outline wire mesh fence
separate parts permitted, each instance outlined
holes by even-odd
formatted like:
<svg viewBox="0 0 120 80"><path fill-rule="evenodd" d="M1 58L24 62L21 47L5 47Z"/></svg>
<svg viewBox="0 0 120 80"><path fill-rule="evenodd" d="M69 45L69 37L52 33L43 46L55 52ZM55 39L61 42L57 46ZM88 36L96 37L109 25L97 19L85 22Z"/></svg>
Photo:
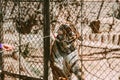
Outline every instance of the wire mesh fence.
<svg viewBox="0 0 120 80"><path fill-rule="evenodd" d="M120 30L119 26L120 22L119 18L120 16L120 2L116 0L111 1L109 0L101 0L97 1L93 0L68 0L62 1L50 0L50 19L51 47L53 42L56 40L56 34L58 34L59 29L62 24L64 24L68 26L74 26L74 27L79 33L79 34L82 38L77 44L75 49L78 51L74 51L68 54L63 54L62 57L56 57L55 62L52 62L59 67L55 68L54 67L52 63L49 67L51 68L49 72L49 80L58 80L56 76L65 78L69 76L72 80L77 80L75 75L78 75L73 71L72 70L72 66L70 65L75 65L77 69L77 67L79 67L81 71L80 76L84 80L120 80L120 59L120 52L119 54L120 46ZM21 75L28 76L30 80L34 80L34 77L38 79L43 78L43 68L44 70L43 63L44 65L43 56L43 51L44 53L43 44L43 40L44 36L43 31L44 20L43 13L43 2L37 1L24 1L24 0L18 3L17 1L11 1L7 0L9 1L2 1L2 5L3 17L3 22L1 23L0 32L4 37L0 41L2 41L5 43L11 44L11 45L15 46L15 50L11 52L8 52L4 51L3 59L4 61L3 66L4 64L3 71L7 72ZM17 80L17 78L6 75L5 76L5 80ZM73 62L77 59L76 58L77 54L79 54L79 64ZM67 58L70 58L69 63L71 60L71 64L63 63L68 61ZM51 53L58 53L54 51L55 50L57 46L52 50L51 49ZM64 64L67 68L67 71L64 67ZM64 76L61 76L60 73L63 73ZM61 71L62 72L57 72L57 71ZM50 36L45 36L48 37ZM60 55L55 55L58 56Z"/></svg>
<svg viewBox="0 0 120 80"><path fill-rule="evenodd" d="M2 11L4 12L3 17L3 24L0 26L4 29L1 31L4 37L3 39L4 43L7 43L15 47L15 50L11 51L12 52L7 52L5 51L3 55L3 59L4 61L3 66L4 64L3 71L5 72L14 74L18 75L17 74L30 77L41 79L39 78L43 78L43 69L44 71L43 65L44 61L43 60L43 11L42 13L43 6L43 2L35 2L37 1L30 2L20 1L22 2L14 1L5 1L3 0L2 3L2 7L3 5ZM17 78L13 77L12 77L5 75L5 80L17 80ZM27 79L29 79L28 77Z"/></svg>
<svg viewBox="0 0 120 80"><path fill-rule="evenodd" d="M105 0L98 1L90 0L92 1L84 0L78 1L80 0L76 1L51 2L51 16L51 27L53 31L53 33L58 31L61 24L66 24L70 26L72 25L78 30L84 40L79 43L80 44L79 53L81 61L81 68L83 72L83 76L82 74L81 77L84 76L83 78L86 80L119 80L119 74L120 76L119 69L119 61L120 63L119 56L119 47L120 49L119 42L119 30L120 32L119 25L119 15L120 5L119 1L108 1L110 0L103 1ZM72 80L74 80L76 79L72 77Z"/></svg>

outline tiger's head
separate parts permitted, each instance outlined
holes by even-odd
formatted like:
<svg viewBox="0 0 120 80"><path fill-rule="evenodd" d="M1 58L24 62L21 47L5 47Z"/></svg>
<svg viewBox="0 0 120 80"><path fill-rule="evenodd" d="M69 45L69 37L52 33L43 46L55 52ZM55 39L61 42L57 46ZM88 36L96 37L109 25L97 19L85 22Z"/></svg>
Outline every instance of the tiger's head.
<svg viewBox="0 0 120 80"><path fill-rule="evenodd" d="M59 28L57 32L58 34L57 39L60 41L65 41L69 42L73 41L78 38L80 37L80 35L76 29L72 26L67 26L69 25L62 24Z"/></svg>
<svg viewBox="0 0 120 80"><path fill-rule="evenodd" d="M57 45L58 43L59 45L59 50L63 53L67 53L68 54L74 51L74 49L75 51L77 47L76 44L76 40L79 39L80 36L78 32L74 27L75 26L71 26L65 25L64 24L60 26L57 32L58 34L56 38Z"/></svg>

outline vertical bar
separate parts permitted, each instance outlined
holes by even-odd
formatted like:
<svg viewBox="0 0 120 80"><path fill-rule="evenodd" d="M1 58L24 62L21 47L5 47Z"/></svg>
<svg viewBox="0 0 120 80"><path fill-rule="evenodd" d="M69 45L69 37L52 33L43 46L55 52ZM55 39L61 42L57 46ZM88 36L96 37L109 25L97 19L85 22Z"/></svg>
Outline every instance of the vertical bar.
<svg viewBox="0 0 120 80"><path fill-rule="evenodd" d="M99 19L100 15L104 2L104 0L102 0L102 2L100 6L100 8L98 12L97 19Z"/></svg>
<svg viewBox="0 0 120 80"><path fill-rule="evenodd" d="M0 50L0 80L4 80L4 76L3 69L3 59L2 54L3 56L3 52L4 51Z"/></svg>
<svg viewBox="0 0 120 80"><path fill-rule="evenodd" d="M0 8L0 43L3 43L3 28L2 26L3 22L2 24L3 20L3 17L2 6ZM1 70L0 75L1 80L4 80L3 67L3 57L2 59L3 52L1 48L0 53L0 72ZM4 0L1 0L0 3L0 5L2 5L2 1Z"/></svg>
<svg viewBox="0 0 120 80"><path fill-rule="evenodd" d="M18 11L19 23L20 21L20 15L21 11L20 0L17 1L18 7ZM21 60L20 56L21 50L21 46L19 46L19 74L20 75L21 75L20 66L21 62L20 60ZM19 45L21 45L21 37L20 32L18 36L19 38ZM22 76L19 76L19 80L23 79L20 77ZM16 25L19 27L21 27L21 23L20 25Z"/></svg>
<svg viewBox="0 0 120 80"><path fill-rule="evenodd" d="M2 26L3 18L2 6L0 6L0 43L2 43L3 39L3 30ZM0 1L0 5L2 5L2 0Z"/></svg>
<svg viewBox="0 0 120 80"><path fill-rule="evenodd" d="M83 65L83 58L82 54L83 56L82 49L83 51L82 46L81 47L80 45L81 51L81 57L80 55L81 61L81 71L82 69L81 75L81 79L84 80ZM84 4L84 0L81 0L81 5L80 3L81 7L81 21L84 21L83 20L83 15L84 17L83 10ZM82 32L83 28L83 23L81 22L81 36L83 36ZM82 40L81 42L81 46L82 44Z"/></svg>
<svg viewBox="0 0 120 80"><path fill-rule="evenodd" d="M44 12L43 10L44 14L43 12L44 16L44 33L43 31L44 39L44 80L48 80L48 76L49 66L49 62L50 48L50 36L49 38L50 34L50 25L49 12L49 0L44 0Z"/></svg>

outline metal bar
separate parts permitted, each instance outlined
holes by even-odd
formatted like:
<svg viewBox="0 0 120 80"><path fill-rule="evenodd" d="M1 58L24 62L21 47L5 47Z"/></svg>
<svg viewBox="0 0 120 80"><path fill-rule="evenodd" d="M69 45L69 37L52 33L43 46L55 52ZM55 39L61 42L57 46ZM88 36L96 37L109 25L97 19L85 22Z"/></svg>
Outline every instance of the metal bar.
<svg viewBox="0 0 120 80"><path fill-rule="evenodd" d="M4 80L4 76L3 69L3 51L0 50L0 80Z"/></svg>
<svg viewBox="0 0 120 80"><path fill-rule="evenodd" d="M3 21L3 17L2 6L0 8L0 43L3 43L3 26L2 28ZM1 48L0 50L0 79L3 80L4 80L3 67L3 58L2 55L3 57L3 52ZM2 1L4 0L1 0L0 3L1 6L2 4Z"/></svg>
<svg viewBox="0 0 120 80"><path fill-rule="evenodd" d="M46 36L50 36L50 25L49 12L49 0L44 0L44 12L43 10L44 14L43 12L44 16L44 33L43 31L44 39L44 78L42 79L47 80L48 80L48 76L49 66L49 62L50 48L50 37L46 37Z"/></svg>
<svg viewBox="0 0 120 80"><path fill-rule="evenodd" d="M2 6L0 6L0 43L4 42L3 41L3 26L2 28L3 20L3 15ZM0 5L2 5L2 0L0 1Z"/></svg>
<svg viewBox="0 0 120 80"><path fill-rule="evenodd" d="M81 0L81 5L80 3L81 7L81 21L83 20L83 14L84 16L83 12L84 2L84 0ZM81 74L81 78L84 79L83 74L84 76L83 69L83 58L84 57L80 56L81 60L81 71L82 69ZM83 28L82 30L83 27L83 23L81 22L81 28L82 26L81 31L81 36L83 36L82 32ZM82 52L82 46L80 46L81 50L80 48L81 52L80 50L82 56L83 53ZM81 40L81 45L83 43Z"/></svg>
<svg viewBox="0 0 120 80"><path fill-rule="evenodd" d="M19 0L19 2L44 2L44 0ZM16 1L18 0L14 0Z"/></svg>
<svg viewBox="0 0 120 80"><path fill-rule="evenodd" d="M100 15L104 2L104 0L102 0L102 2L100 6L100 8L98 12L97 19L99 19Z"/></svg>
<svg viewBox="0 0 120 80"><path fill-rule="evenodd" d="M21 9L19 8L21 8L20 4L20 0L17 1L19 2L17 2L19 7L18 8L18 12L19 10L18 14L19 18L19 23L20 21L20 17ZM20 66L21 62L21 58L19 57L19 75L21 75ZM19 33L18 37L19 35L19 45L21 45L21 34ZM19 46L19 56L20 56L21 50L21 46ZM19 80L21 80L21 76L19 76ZM16 25L20 27L22 26L20 25Z"/></svg>
<svg viewBox="0 0 120 80"><path fill-rule="evenodd" d="M29 77L25 75L23 75L12 73L7 71L3 71L4 74L17 78L19 78L25 80L43 80L42 77L40 78Z"/></svg>

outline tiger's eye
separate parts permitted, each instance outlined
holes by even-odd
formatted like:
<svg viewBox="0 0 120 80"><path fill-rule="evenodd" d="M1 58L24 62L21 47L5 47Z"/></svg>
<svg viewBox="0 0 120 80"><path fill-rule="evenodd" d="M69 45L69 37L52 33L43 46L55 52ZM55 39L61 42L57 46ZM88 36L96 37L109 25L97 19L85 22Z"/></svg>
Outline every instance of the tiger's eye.
<svg viewBox="0 0 120 80"><path fill-rule="evenodd" d="M69 32L69 36L72 36L73 35L71 31Z"/></svg>
<svg viewBox="0 0 120 80"><path fill-rule="evenodd" d="M63 33L63 31L59 30L58 29L58 34L62 35Z"/></svg>
<svg viewBox="0 0 120 80"><path fill-rule="evenodd" d="M61 40L60 41L64 40L64 35L59 34L57 37L57 39Z"/></svg>
<svg viewBox="0 0 120 80"><path fill-rule="evenodd" d="M68 27L67 29L66 27L66 31L69 32L72 30Z"/></svg>

